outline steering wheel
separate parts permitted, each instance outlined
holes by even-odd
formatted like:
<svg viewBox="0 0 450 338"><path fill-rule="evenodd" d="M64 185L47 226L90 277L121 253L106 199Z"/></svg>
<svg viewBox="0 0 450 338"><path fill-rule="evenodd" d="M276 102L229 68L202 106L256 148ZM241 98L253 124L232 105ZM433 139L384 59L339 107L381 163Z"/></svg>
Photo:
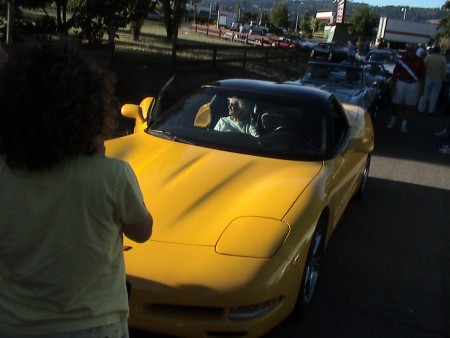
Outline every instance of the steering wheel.
<svg viewBox="0 0 450 338"><path fill-rule="evenodd" d="M301 128L295 126L287 125L281 125L274 129L271 135L282 132L289 133L289 135L295 139L296 146L302 146L309 150L311 154L318 154L319 150L317 146L311 137L308 133L305 134Z"/></svg>
<svg viewBox="0 0 450 338"><path fill-rule="evenodd" d="M283 132L296 133L301 130L297 127L288 125L282 125L277 127L271 132L274 133Z"/></svg>

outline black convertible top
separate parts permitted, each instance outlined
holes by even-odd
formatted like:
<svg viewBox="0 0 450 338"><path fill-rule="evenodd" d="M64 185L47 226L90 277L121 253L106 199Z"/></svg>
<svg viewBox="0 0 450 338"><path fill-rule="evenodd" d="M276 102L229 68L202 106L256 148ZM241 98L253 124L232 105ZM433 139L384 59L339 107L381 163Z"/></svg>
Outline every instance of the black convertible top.
<svg viewBox="0 0 450 338"><path fill-rule="evenodd" d="M274 82L261 80L247 79L229 79L225 80L221 80L202 87L215 87L228 88L232 89L271 95L286 96L298 98L307 98L311 100L316 100L320 102L327 101L333 95L326 91L309 87L304 87L292 84Z"/></svg>

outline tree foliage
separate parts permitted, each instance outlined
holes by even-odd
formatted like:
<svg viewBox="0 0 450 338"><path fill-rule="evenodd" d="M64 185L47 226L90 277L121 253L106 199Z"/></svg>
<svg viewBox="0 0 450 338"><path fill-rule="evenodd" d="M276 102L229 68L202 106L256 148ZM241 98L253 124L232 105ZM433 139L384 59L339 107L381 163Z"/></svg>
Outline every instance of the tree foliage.
<svg viewBox="0 0 450 338"><path fill-rule="evenodd" d="M301 17L299 25L300 30L304 33L302 34L308 36L311 32L312 31L311 26L311 19L312 19L309 13L309 12L305 11Z"/></svg>
<svg viewBox="0 0 450 338"><path fill-rule="evenodd" d="M274 25L281 28L285 28L289 27L289 13L287 4L284 1L277 5L272 8L271 16L271 20L273 24Z"/></svg>
<svg viewBox="0 0 450 338"><path fill-rule="evenodd" d="M450 50L450 14L449 14L441 20L439 26L440 31L438 34L437 38L440 43L440 46L442 50ZM447 0L443 7L446 11L450 11L450 1L448 0Z"/></svg>
<svg viewBox="0 0 450 338"><path fill-rule="evenodd" d="M363 7L358 7L355 11L353 15L350 19L349 33L351 36L358 37L358 40L361 41L366 39L370 40L374 35L374 29L379 19L372 13L372 11L368 5Z"/></svg>
<svg viewBox="0 0 450 338"><path fill-rule="evenodd" d="M23 36L23 41L30 38L35 39L47 39L58 34L67 36L69 31L74 30L81 41L86 42L94 42L103 40L105 35L112 44L119 28L129 25L133 33L134 40L138 40L141 28L148 12L158 6L163 10L168 42L177 38L178 28L186 13L186 6L187 0L52 0L52 5L56 12L56 17L45 12L50 2L43 0L13 0L18 12L14 17L14 25L17 29L14 35ZM247 0L243 2L235 0L221 0L213 3L235 11L244 3L246 9L254 7L265 8L271 13L269 21L266 17L267 24L278 29L291 27L289 13L298 13L298 28L308 35L321 29L325 23L316 19L314 14L320 11L331 10L329 1L299 1ZM403 18L402 6L368 6L363 3L347 1L347 13L353 13L349 20L351 34L366 39L373 36L377 21L379 16L387 16L391 18ZM450 0L441 8L417 8L407 7L406 19L412 21L425 21L433 19L442 19L440 24L441 32L438 38L450 40ZM26 22L21 18L19 8L42 9L46 14L45 18L40 18L32 22ZM245 21L262 18L262 14L255 14L245 12ZM5 10L7 0L0 0L0 4ZM0 24L5 22L4 14L0 19Z"/></svg>

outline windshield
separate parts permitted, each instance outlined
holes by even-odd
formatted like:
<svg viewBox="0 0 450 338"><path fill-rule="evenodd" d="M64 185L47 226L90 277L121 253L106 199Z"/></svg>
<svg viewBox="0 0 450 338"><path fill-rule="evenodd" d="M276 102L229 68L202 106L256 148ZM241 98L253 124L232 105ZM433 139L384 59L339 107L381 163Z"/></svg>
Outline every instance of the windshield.
<svg viewBox="0 0 450 338"><path fill-rule="evenodd" d="M274 95L217 87L205 87L174 105L166 111L162 112L161 117L147 129L147 133L160 137L169 138L175 141L206 147L260 156L298 160L317 160L324 156L326 148L326 133L325 112L329 105L306 98L302 99L297 97Z"/></svg>
<svg viewBox="0 0 450 338"><path fill-rule="evenodd" d="M376 80L384 80L387 78L387 74L386 70L382 64L376 63L370 63L363 65L363 66L366 71L366 75L371 79Z"/></svg>
<svg viewBox="0 0 450 338"><path fill-rule="evenodd" d="M365 81L363 72L361 68L355 67L348 67L344 65L337 65L315 64L313 65L308 65L303 75L301 80L303 83L308 82L312 82L316 81L321 82L325 82L338 83L342 85L354 86L361 87L365 85L364 81Z"/></svg>
<svg viewBox="0 0 450 338"><path fill-rule="evenodd" d="M392 55L388 53L373 53L369 55L368 60L368 61L379 62L395 62L395 57Z"/></svg>

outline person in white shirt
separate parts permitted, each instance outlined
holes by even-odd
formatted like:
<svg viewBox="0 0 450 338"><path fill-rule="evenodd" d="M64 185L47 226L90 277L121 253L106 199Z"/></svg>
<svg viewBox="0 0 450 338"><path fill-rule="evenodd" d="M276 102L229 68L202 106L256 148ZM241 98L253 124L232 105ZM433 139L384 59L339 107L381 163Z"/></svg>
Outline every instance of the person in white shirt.
<svg viewBox="0 0 450 338"><path fill-rule="evenodd" d="M228 103L229 115L220 119L215 126L214 130L218 131L227 132L239 132L247 134L255 137L259 136L257 129L251 123L250 114L251 116L252 105L247 101L235 97L228 98Z"/></svg>

